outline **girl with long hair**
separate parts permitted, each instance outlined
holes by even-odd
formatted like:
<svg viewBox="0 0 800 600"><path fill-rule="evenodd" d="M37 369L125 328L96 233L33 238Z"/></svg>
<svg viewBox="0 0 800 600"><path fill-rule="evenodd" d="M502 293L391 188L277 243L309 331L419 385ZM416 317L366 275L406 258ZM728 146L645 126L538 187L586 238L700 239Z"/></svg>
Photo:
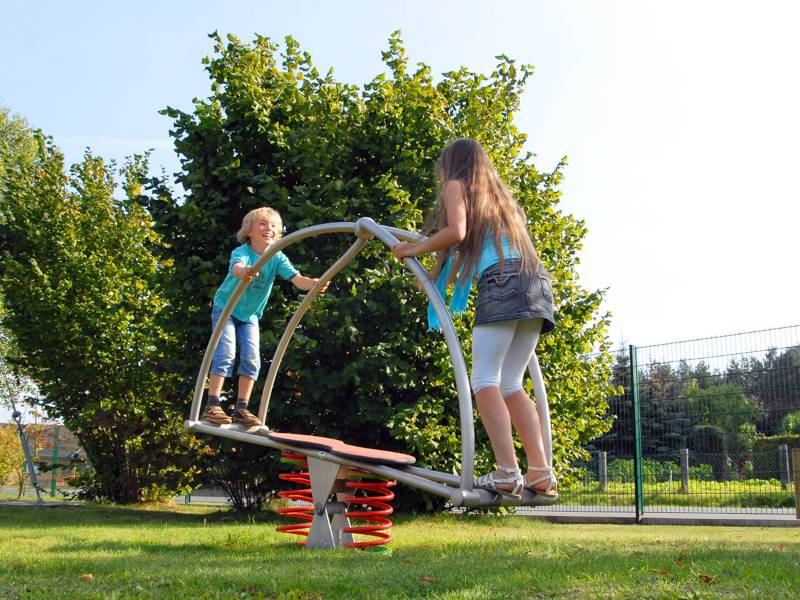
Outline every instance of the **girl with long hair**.
<svg viewBox="0 0 800 600"><path fill-rule="evenodd" d="M490 440L498 469L475 479L475 486L517 499L521 498L524 487L549 498L557 497L557 481L544 450L542 428L537 410L523 387L524 373L533 355L540 335L555 328L552 288L530 238L524 211L502 181L482 146L475 139L459 138L446 145L436 165L437 203L424 234L434 234L415 242L400 242L392 250L397 259L438 252L432 274L444 298L449 283L456 284L450 306L454 314L465 311L473 278L479 281L472 338L472 371L470 380L482 421ZM520 437L526 455L527 471L524 476L518 464L512 437L512 425ZM436 315L429 306L428 316L430 328L441 328Z"/></svg>

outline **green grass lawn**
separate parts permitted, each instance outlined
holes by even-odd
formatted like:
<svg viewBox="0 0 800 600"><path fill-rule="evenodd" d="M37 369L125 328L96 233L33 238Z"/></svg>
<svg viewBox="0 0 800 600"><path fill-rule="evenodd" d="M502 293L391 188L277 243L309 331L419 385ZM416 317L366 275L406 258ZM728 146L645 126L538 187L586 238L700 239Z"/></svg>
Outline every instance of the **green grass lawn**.
<svg viewBox="0 0 800 600"><path fill-rule="evenodd" d="M391 556L345 549L329 551L303 549L292 537L274 532L279 520L269 512L252 521L202 506L143 509L92 506L37 508L0 504L0 598L275 598L297 599L369 598L796 598L800 587L800 529L553 524L522 516L495 517L454 514L396 518Z"/></svg>
<svg viewBox="0 0 800 600"><path fill-rule="evenodd" d="M776 480L755 480L724 482L691 480L686 494L680 491L680 482L643 483L645 506L670 506L720 508L774 508L793 509L795 500L793 490L783 488ZM561 503L565 505L604 506L634 506L635 494L633 483L609 482L605 491L600 491L598 483L577 484L559 491Z"/></svg>
<svg viewBox="0 0 800 600"><path fill-rule="evenodd" d="M701 508L716 509L781 509L790 514L794 514L794 490L783 488L776 480L756 480L721 482L691 480L687 493L681 493L679 482L644 483L644 507L685 507L688 511ZM635 501L634 483L609 482L605 491L600 491L596 482L574 484L560 489L560 504L564 506L575 506L596 507L601 510L605 507L627 507L634 511ZM41 494L44 502L63 502L66 498L60 493L52 498L48 491ZM37 501L34 492L27 487L24 501ZM18 499L16 494L0 493L0 501Z"/></svg>

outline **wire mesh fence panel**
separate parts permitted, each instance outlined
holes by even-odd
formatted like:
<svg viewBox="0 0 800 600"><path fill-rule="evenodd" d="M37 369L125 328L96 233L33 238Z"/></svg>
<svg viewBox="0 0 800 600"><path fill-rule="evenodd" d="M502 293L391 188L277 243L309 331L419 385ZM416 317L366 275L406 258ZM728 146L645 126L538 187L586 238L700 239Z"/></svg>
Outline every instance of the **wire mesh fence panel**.
<svg viewBox="0 0 800 600"><path fill-rule="evenodd" d="M589 456L588 460L578 461L571 464L573 472L559 487L559 503L549 507L537 507L537 512L557 511L596 512L632 512L634 505L634 436L630 390L630 358L627 349L613 352L612 376L614 385L623 392L608 399L609 415L613 422L610 431L601 438L585 448Z"/></svg>
<svg viewBox="0 0 800 600"><path fill-rule="evenodd" d="M613 355L613 383L624 391L618 395L607 399L613 424L609 432L585 448L590 459L571 464L577 476L566 480L560 491L560 502L548 510L654 513L795 514L794 470L793 450L800 449L800 326L787 327L618 350ZM638 404L640 455L638 459L634 404ZM640 479L637 504L637 466Z"/></svg>
<svg viewBox="0 0 800 600"><path fill-rule="evenodd" d="M641 413L642 487L645 511L652 512L794 513L795 500L792 486L791 449L800 447L800 325L782 328L636 348L638 389Z"/></svg>
<svg viewBox="0 0 800 600"><path fill-rule="evenodd" d="M536 511L617 512L631 513L634 505L633 458L618 457L610 459L608 453L603 451L596 451L591 454L590 460L577 462L572 465L578 474L569 482L562 485L559 490L559 501L556 505L539 507Z"/></svg>

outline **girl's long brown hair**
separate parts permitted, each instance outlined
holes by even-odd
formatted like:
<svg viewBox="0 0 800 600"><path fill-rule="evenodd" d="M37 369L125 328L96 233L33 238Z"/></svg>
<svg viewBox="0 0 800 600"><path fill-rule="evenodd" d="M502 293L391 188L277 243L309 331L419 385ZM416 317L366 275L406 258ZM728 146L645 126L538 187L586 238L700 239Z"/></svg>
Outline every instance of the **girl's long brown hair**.
<svg viewBox="0 0 800 600"><path fill-rule="evenodd" d="M504 260L502 249L502 235L507 235L510 249L520 253L521 269L539 270L539 259L528 233L524 211L502 181L479 142L469 138L457 138L446 146L436 164L435 171L437 187L437 198L435 208L424 230L425 235L447 226L447 215L443 195L444 185L453 180L461 182L466 199L467 225L466 237L461 243L438 255L432 274L434 279L438 276L448 255L455 252L451 276L451 283L457 274L464 284L471 277L481 254L486 233L492 233L502 268Z"/></svg>

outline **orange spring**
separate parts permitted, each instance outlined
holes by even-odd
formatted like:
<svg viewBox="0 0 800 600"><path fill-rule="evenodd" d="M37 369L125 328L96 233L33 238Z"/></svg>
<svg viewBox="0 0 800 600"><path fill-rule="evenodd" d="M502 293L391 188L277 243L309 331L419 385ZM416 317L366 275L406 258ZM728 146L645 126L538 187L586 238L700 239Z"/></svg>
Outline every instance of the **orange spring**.
<svg viewBox="0 0 800 600"><path fill-rule="evenodd" d="M298 505L278 509L277 513L290 518L298 519L300 522L279 526L275 529L278 531L307 537L309 533L313 514L313 499L309 472L304 470L299 472L279 474L279 479L304 486L300 489L294 489L277 492L279 497L292 501L307 503L307 505ZM282 462L290 463L305 470L308 466L306 455L282 451ZM307 540L301 540L299 544L305 544Z"/></svg>
<svg viewBox="0 0 800 600"><path fill-rule="evenodd" d="M346 488L354 490L353 495L343 499L349 505L364 505L368 510L345 512L348 518L366 521L372 524L347 527L343 531L377 538L366 541L359 541L342 544L347 547L363 548L388 544L392 540L387 531L394 524L387 517L393 513L393 509L389 502L394 499L395 495L389 488L396 486L396 481L379 480L375 481L363 481L362 477L376 477L368 472L356 469L349 469L349 476L356 478L346 481ZM358 491L362 491L362 495L356 495Z"/></svg>

